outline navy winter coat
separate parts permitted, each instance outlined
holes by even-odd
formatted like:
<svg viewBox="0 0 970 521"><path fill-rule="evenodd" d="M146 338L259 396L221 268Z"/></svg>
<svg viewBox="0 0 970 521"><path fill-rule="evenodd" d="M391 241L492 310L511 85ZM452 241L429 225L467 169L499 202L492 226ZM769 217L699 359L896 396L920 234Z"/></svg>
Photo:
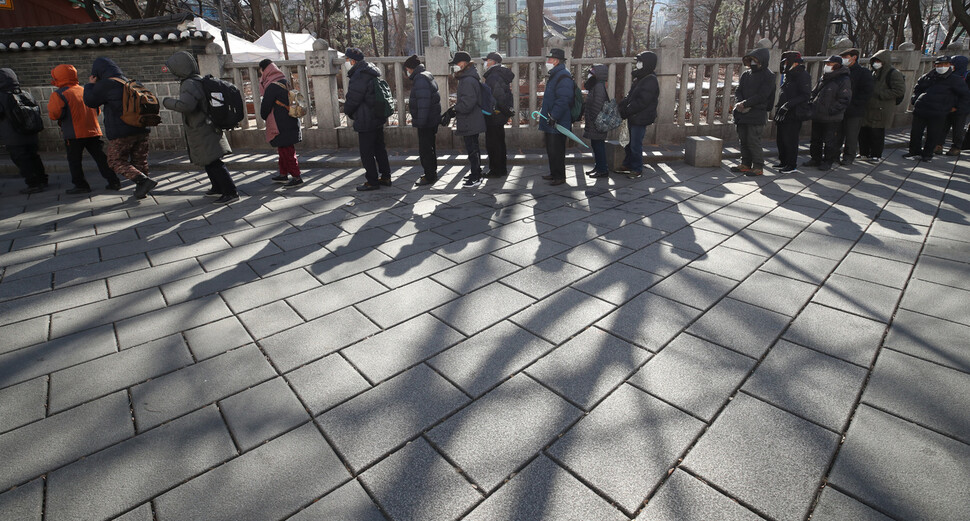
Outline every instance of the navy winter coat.
<svg viewBox="0 0 970 521"><path fill-rule="evenodd" d="M845 111L851 100L852 95L850 75L848 67L841 67L823 75L812 92L813 102L812 120L825 123L843 121Z"/></svg>
<svg viewBox="0 0 970 521"><path fill-rule="evenodd" d="M110 58L100 57L93 62L91 75L97 78L96 83L89 83L84 86L83 100L86 105L92 108L98 108L104 105L104 131L106 138L110 140L130 136L149 133L151 128L131 126L122 121L124 85L112 78L117 78L128 81L120 69Z"/></svg>
<svg viewBox="0 0 970 521"><path fill-rule="evenodd" d="M810 75L803 64L793 68L784 74L784 79L780 91L777 107L780 108L785 107L788 112L786 116L786 122L790 117L793 122L797 108L808 103L811 98L812 91Z"/></svg>
<svg viewBox="0 0 970 521"><path fill-rule="evenodd" d="M605 140L607 136L607 132L602 132L598 130L595 124L595 120L601 111L608 98L606 83L608 79L608 65L599 64L592 67L593 78L587 80L584 86L588 92L586 97L584 118L585 120L583 137L593 140Z"/></svg>
<svg viewBox="0 0 970 521"><path fill-rule="evenodd" d="M848 67L851 81L852 97L848 107L845 112L844 118L855 118L865 116L869 101L873 95L874 87L874 80L871 70L864 68L858 64Z"/></svg>
<svg viewBox="0 0 970 521"><path fill-rule="evenodd" d="M766 124L768 113L774 104L775 86L775 74L768 69L770 56L769 49L760 48L752 51L745 55L745 59L749 57L758 60L759 66L743 72L739 80L739 85L735 94L737 102L743 102L746 109L750 109L743 113L735 110L733 114L735 124L762 125Z"/></svg>
<svg viewBox="0 0 970 521"><path fill-rule="evenodd" d="M912 102L914 106L914 114L924 118L944 117L954 108L963 113L970 112L970 89L963 78L954 73L952 69L941 75L934 69L918 79L913 91Z"/></svg>
<svg viewBox="0 0 970 521"><path fill-rule="evenodd" d="M552 119L567 129L571 127L571 108L574 98L574 89L575 85L571 75L564 65L560 63L553 68L547 81L540 110L540 114ZM551 134L559 133L545 118L539 118L539 130Z"/></svg>
<svg viewBox="0 0 970 521"><path fill-rule="evenodd" d="M514 99L511 88L511 83L514 78L514 74L512 70L497 64L483 72L484 82L491 90L496 102L496 109L491 116L486 118L488 125L503 125L508 121L509 117L503 114L511 113L514 106Z"/></svg>
<svg viewBox="0 0 970 521"><path fill-rule="evenodd" d="M0 144L14 146L37 145L39 141L37 134L22 134L16 131L8 115L13 98L9 95L20 90L20 84L16 75L12 69L6 68L0 68Z"/></svg>
<svg viewBox="0 0 970 521"><path fill-rule="evenodd" d="M481 105L481 93L482 89L480 77L474 64L469 64L465 69L458 73L458 82L456 98L455 112L457 121L456 126L456 136L469 136L484 133L486 129L484 116Z"/></svg>
<svg viewBox="0 0 970 521"><path fill-rule="evenodd" d="M430 128L437 129L441 118L441 108L439 90L433 75L427 72L423 65L419 65L409 79L413 82L409 98L409 110L412 120L412 126L416 128Z"/></svg>
<svg viewBox="0 0 970 521"><path fill-rule="evenodd" d="M356 132L366 132L375 131L381 128L387 123L387 119L377 113L376 108L377 99L374 80L382 76L381 72L377 66L365 61L359 61L349 70L349 85L344 106L344 114L354 121L353 127Z"/></svg>
<svg viewBox="0 0 970 521"><path fill-rule="evenodd" d="M647 59L643 61L644 66L640 69L635 69L632 75L633 81L630 89L626 97L617 104L620 115L631 125L638 126L648 126L656 121L659 95L659 84L655 72L657 56L651 53L647 55Z"/></svg>

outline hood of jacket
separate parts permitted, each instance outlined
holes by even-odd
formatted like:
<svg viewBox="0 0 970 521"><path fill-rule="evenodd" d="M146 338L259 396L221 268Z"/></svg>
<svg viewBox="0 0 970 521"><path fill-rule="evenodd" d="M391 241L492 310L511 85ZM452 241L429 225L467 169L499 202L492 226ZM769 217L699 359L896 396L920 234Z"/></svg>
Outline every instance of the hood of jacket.
<svg viewBox="0 0 970 521"><path fill-rule="evenodd" d="M758 69L752 69L755 70L761 70L769 68L770 53L768 48L759 48L748 52L743 58L752 58L758 61L759 65Z"/></svg>
<svg viewBox="0 0 970 521"><path fill-rule="evenodd" d="M10 92L19 88L20 84L15 72L9 68L0 68L0 91L5 92Z"/></svg>
<svg viewBox="0 0 970 521"><path fill-rule="evenodd" d="M968 57L961 55L956 55L951 58L951 63L953 67L953 72L962 77L966 75L967 71L968 64L970 64L970 60Z"/></svg>
<svg viewBox="0 0 970 521"><path fill-rule="evenodd" d="M53 69L51 73L53 80L53 84L59 88L68 87L79 84L77 69L73 65L67 64L60 64Z"/></svg>
<svg viewBox="0 0 970 521"><path fill-rule="evenodd" d="M658 60L658 58L656 54L650 51L644 51L637 56L637 61L643 63L642 69L634 69L634 74L641 76L652 74L654 74Z"/></svg>
<svg viewBox="0 0 970 521"><path fill-rule="evenodd" d="M514 78L514 73L510 68L502 66L501 64L498 64L486 70L483 75L486 78L493 75L498 75L501 79L507 83L511 83Z"/></svg>
<svg viewBox="0 0 970 521"><path fill-rule="evenodd" d="M166 61L166 65L171 73L181 80L184 80L194 75L199 75L199 70L198 65L194 57L186 51L179 51L174 54Z"/></svg>
<svg viewBox="0 0 970 521"><path fill-rule="evenodd" d="M459 79L463 79L467 77L470 77L480 82L481 78L476 67L473 63L469 63L462 71L460 71L456 77Z"/></svg>
<svg viewBox="0 0 970 521"><path fill-rule="evenodd" d="M591 69L591 71L598 82L605 83L608 81L608 65L602 64L595 64ZM643 68L646 69L646 63Z"/></svg>
<svg viewBox="0 0 970 521"><path fill-rule="evenodd" d="M105 79L115 77L124 77L123 73L119 66L109 58L103 57L98 57L93 62L91 75L99 79Z"/></svg>
<svg viewBox="0 0 970 521"><path fill-rule="evenodd" d="M407 77L412 81L415 80L417 76L426 71L426 67L420 64L414 68L412 74Z"/></svg>
<svg viewBox="0 0 970 521"><path fill-rule="evenodd" d="M349 77L352 77L358 73L375 77L381 77L382 75L381 71L375 64L365 61L359 61L353 66L349 72Z"/></svg>
<svg viewBox="0 0 970 521"><path fill-rule="evenodd" d="M878 51L871 56L870 61L870 65L873 58L883 63L883 69L887 69L887 68L892 66L892 56L891 51L883 49Z"/></svg>
<svg viewBox="0 0 970 521"><path fill-rule="evenodd" d="M846 76L850 75L850 70L848 66L843 66L839 68L828 73L824 73L822 77L822 81L830 81L836 79L840 76Z"/></svg>

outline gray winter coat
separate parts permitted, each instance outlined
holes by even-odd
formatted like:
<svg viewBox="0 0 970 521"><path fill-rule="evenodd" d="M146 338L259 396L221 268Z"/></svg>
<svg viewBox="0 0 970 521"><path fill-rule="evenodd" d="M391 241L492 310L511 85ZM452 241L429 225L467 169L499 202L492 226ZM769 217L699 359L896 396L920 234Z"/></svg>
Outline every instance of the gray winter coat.
<svg viewBox="0 0 970 521"><path fill-rule="evenodd" d="M872 58L881 61L883 65L880 69L873 71L874 88L873 93L869 100L863 122L864 126L872 128L888 128L892 127L897 104L896 99L905 97L906 90L905 83L905 78L901 72L891 66L891 52L885 49L873 54Z"/></svg>
<svg viewBox="0 0 970 521"><path fill-rule="evenodd" d="M172 55L166 62L169 71L181 80L179 98L164 98L163 103L164 107L182 114L184 132L190 161L197 166L205 167L231 152L231 148L222 130L215 127L208 118L206 111L206 99L197 63L194 57L186 51L179 51Z"/></svg>
<svg viewBox="0 0 970 521"><path fill-rule="evenodd" d="M457 122L456 135L461 136L469 136L484 133L486 129L484 115L481 108L481 82L480 77L474 64L469 64L465 69L458 73L458 81L455 110Z"/></svg>
<svg viewBox="0 0 970 521"><path fill-rule="evenodd" d="M584 84L588 93L586 97L584 118L585 120L583 137L593 140L605 140L608 133L599 131L595 125L596 119L608 99L606 84L608 77L608 66L603 64L599 64L592 67L593 77Z"/></svg>
<svg viewBox="0 0 970 521"><path fill-rule="evenodd" d="M767 121L767 116L775 101L775 75L768 69L770 53L768 49L758 48L746 54L744 58L751 57L759 61L759 66L746 71L741 75L736 93L736 102L743 102L746 112L734 111L733 115L735 124L765 125Z"/></svg>
<svg viewBox="0 0 970 521"><path fill-rule="evenodd" d="M848 67L841 67L829 73L823 74L813 91L812 96L813 107L811 120L826 123L843 121L845 111L849 104L852 96L850 73Z"/></svg>
<svg viewBox="0 0 970 521"><path fill-rule="evenodd" d="M20 91L20 84L16 75L12 69L6 68L0 69L0 144L14 146L33 145L37 145L39 141L38 134L22 134L15 129L7 114L14 99L10 94L15 92Z"/></svg>

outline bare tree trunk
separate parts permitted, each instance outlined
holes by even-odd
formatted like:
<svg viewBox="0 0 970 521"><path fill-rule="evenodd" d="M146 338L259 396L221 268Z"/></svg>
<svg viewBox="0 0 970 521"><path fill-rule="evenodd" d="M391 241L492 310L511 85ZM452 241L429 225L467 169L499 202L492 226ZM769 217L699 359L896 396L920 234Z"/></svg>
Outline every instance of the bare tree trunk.
<svg viewBox="0 0 970 521"><path fill-rule="evenodd" d="M596 10L595 17L597 25L604 47L606 57L618 57L622 56L622 38L626 28L627 14L627 9L625 0L617 0L617 19L615 28L611 26L606 5L605 0L596 0Z"/></svg>
<svg viewBox="0 0 970 521"><path fill-rule="evenodd" d="M829 18L830 0L810 0L806 6L805 21L805 54L809 56L818 55L824 51L824 47L827 42L823 42L826 26L829 22Z"/></svg>
<svg viewBox="0 0 970 521"><path fill-rule="evenodd" d="M387 5L387 0L380 0L382 11L382 17L383 21L382 26L383 44L384 56L390 56L390 39L388 14Z"/></svg>
<svg viewBox="0 0 970 521"><path fill-rule="evenodd" d="M925 42L925 32L919 0L907 0L906 5L906 12L908 16L912 33L912 41L915 45L917 49L922 50Z"/></svg>
<svg viewBox="0 0 970 521"><path fill-rule="evenodd" d="M651 33L652 29L653 15L656 5L656 0L650 0L650 11L648 15L648 19L645 34L645 40L644 49L651 49Z"/></svg>
<svg viewBox="0 0 970 521"><path fill-rule="evenodd" d="M631 0L629 7L629 13L626 33L626 49L625 53L628 57L632 55L632 51L636 41L636 36L634 30L634 25L635 9L637 5L636 0Z"/></svg>
<svg viewBox="0 0 970 521"><path fill-rule="evenodd" d="M527 25L527 42L528 54L531 56L539 56L542 52L544 41L543 3L544 4L543 0L527 0L527 10L528 14Z"/></svg>
<svg viewBox="0 0 970 521"><path fill-rule="evenodd" d="M265 28L262 17L262 0L250 0L249 3L252 15L251 23L250 25L254 33L261 36L265 32Z"/></svg>
<svg viewBox="0 0 970 521"><path fill-rule="evenodd" d="M715 0L711 8L708 19L706 48L706 57L713 57L715 53L714 38L717 19L721 6L723 0Z"/></svg>
<svg viewBox="0 0 970 521"><path fill-rule="evenodd" d="M377 37L376 30L370 11L370 0L365 0L363 3L365 6L364 12L367 19L369 28L372 38L372 44L375 58L381 55L378 47L378 41Z"/></svg>
<svg viewBox="0 0 970 521"><path fill-rule="evenodd" d="M593 0L584 0L581 9L576 12L576 33L573 45L572 54L573 58L579 58L583 56L585 48L585 44L589 23L593 13L595 5Z"/></svg>
<svg viewBox="0 0 970 521"><path fill-rule="evenodd" d="M957 22L962 26L965 32L970 32L970 12L968 12L968 4L963 0L951 0L951 9Z"/></svg>
<svg viewBox="0 0 970 521"><path fill-rule="evenodd" d="M694 12L695 0L688 0L687 9L687 20L685 29L684 50L684 58L690 58L691 54L694 20Z"/></svg>
<svg viewBox="0 0 970 521"><path fill-rule="evenodd" d="M397 15L398 29L397 48L398 46L398 55L404 55L407 44L408 37L407 32L407 11L403 0L398 0L398 5L397 10L399 14Z"/></svg>
<svg viewBox="0 0 970 521"><path fill-rule="evenodd" d="M750 0L744 0L741 23L739 27L738 41L738 48L739 54L743 53L747 37L746 32L749 22L750 10Z"/></svg>

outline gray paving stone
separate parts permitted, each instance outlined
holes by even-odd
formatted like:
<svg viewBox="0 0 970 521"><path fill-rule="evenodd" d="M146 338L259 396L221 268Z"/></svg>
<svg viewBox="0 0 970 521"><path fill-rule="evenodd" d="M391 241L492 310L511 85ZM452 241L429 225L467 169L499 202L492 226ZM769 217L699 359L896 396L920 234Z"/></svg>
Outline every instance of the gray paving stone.
<svg viewBox="0 0 970 521"><path fill-rule="evenodd" d="M730 298L725 298L709 310L687 329L689 333L752 357L759 358L764 354L790 322L792 318Z"/></svg>
<svg viewBox="0 0 970 521"><path fill-rule="evenodd" d="M405 321L456 298L459 294L431 279L422 279L410 284L371 298L356 305L358 309L382 328L386 328Z"/></svg>
<svg viewBox="0 0 970 521"><path fill-rule="evenodd" d="M821 284L837 265L839 261L802 253L786 249L782 249L759 269L814 284Z"/></svg>
<svg viewBox="0 0 970 521"><path fill-rule="evenodd" d="M315 502L289 519L288 521L346 520L363 521L387 521L384 516L361 486L357 481L351 481Z"/></svg>
<svg viewBox="0 0 970 521"><path fill-rule="evenodd" d="M280 300L269 304L259 307L237 315L240 320L254 338L258 340L300 325L304 323L303 319L284 301Z"/></svg>
<svg viewBox="0 0 970 521"><path fill-rule="evenodd" d="M783 337L793 342L859 365L867 367L872 363L886 328L884 324L811 302L795 319Z"/></svg>
<svg viewBox="0 0 970 521"><path fill-rule="evenodd" d="M510 317L511 321L555 344L559 344L607 315L615 306L574 289L567 287ZM565 321L562 317L569 317Z"/></svg>
<svg viewBox="0 0 970 521"><path fill-rule="evenodd" d="M253 341L249 334L236 317L228 317L190 330L183 333L190 350L197 360L205 359L225 352L231 349L245 345Z"/></svg>
<svg viewBox="0 0 970 521"><path fill-rule="evenodd" d="M316 261L309 265L308 271L325 284L358 274L391 261L392 258L377 250L367 250L365 251L356 251L334 257L330 256L322 260Z"/></svg>
<svg viewBox="0 0 970 521"><path fill-rule="evenodd" d="M483 330L534 303L535 299L500 283L496 282L475 290L441 306L435 309L430 313L466 335L471 335Z"/></svg>
<svg viewBox="0 0 970 521"><path fill-rule="evenodd" d="M701 311L657 295L648 292L640 295L596 323L597 326L628 341L654 352L658 351L685 328L688 324L701 314Z"/></svg>
<svg viewBox="0 0 970 521"><path fill-rule="evenodd" d="M508 321L504 321L468 339L429 360L429 364L456 385L472 396L480 396L503 380L514 374L550 350L553 346L544 340Z"/></svg>
<svg viewBox="0 0 970 521"><path fill-rule="evenodd" d="M439 255L429 251L425 251L392 261L388 263L372 269L366 273L385 286L392 288L396 288L455 266L455 263Z"/></svg>
<svg viewBox="0 0 970 521"><path fill-rule="evenodd" d="M46 411L48 383L46 377L41 377L8 387L0 389L0 433L7 432L45 417Z"/></svg>
<svg viewBox="0 0 970 521"><path fill-rule="evenodd" d="M420 365L322 414L317 421L354 473L358 472L468 402L467 396L425 365Z"/></svg>
<svg viewBox="0 0 970 521"><path fill-rule="evenodd" d="M4 280L14 280L44 273L48 273L96 263L102 260L109 260L114 257L101 259L98 255L98 250L92 249L69 254L52 256L8 266L4 269Z"/></svg>
<svg viewBox="0 0 970 521"><path fill-rule="evenodd" d="M487 492L494 490L508 477L552 441L581 415L581 411L525 375L518 374L427 433L429 440L437 446L473 480Z"/></svg>
<svg viewBox="0 0 970 521"><path fill-rule="evenodd" d="M6 267L26 263L44 260L52 257L56 251L56 245L52 244L37 246L29 248L25 248L8 251L8 249L4 249L0 256L0 266ZM28 229L25 233L32 233Z"/></svg>
<svg viewBox="0 0 970 521"><path fill-rule="evenodd" d="M51 337L56 338L94 327L118 321L165 307L166 303L160 291L154 287L134 293L104 300L54 313L51 318Z"/></svg>
<svg viewBox="0 0 970 521"><path fill-rule="evenodd" d="M862 404L857 410L828 480L831 485L895 518L919 521L961 520L970 518L970 491L962 485L970 481L970 446Z"/></svg>
<svg viewBox="0 0 970 521"><path fill-rule="evenodd" d="M489 235L511 243L517 243L536 236L540 233L552 230L555 226L536 221L533 219L523 219L496 228L486 233Z"/></svg>
<svg viewBox="0 0 970 521"><path fill-rule="evenodd" d="M970 251L970 243L930 236L927 240L922 254L941 258L959 261L964 261Z"/></svg>
<svg viewBox="0 0 970 521"><path fill-rule="evenodd" d="M814 302L886 323L888 323L899 299L902 290L836 274L833 274L821 287L812 300ZM915 281L906 292L908 296L916 293L912 286L922 281Z"/></svg>
<svg viewBox="0 0 970 521"><path fill-rule="evenodd" d="M372 493L375 498L392 519L405 520L449 520L456 519L482 499L482 494L475 489L443 458L423 439L423 438L419 438L376 464L361 475L360 480Z"/></svg>
<svg viewBox="0 0 970 521"><path fill-rule="evenodd" d="M422 315L378 333L358 343L344 349L342 353L370 382L379 382L387 379L402 371L431 357L464 339L464 335L447 324L430 315Z"/></svg>
<svg viewBox="0 0 970 521"><path fill-rule="evenodd" d="M701 438L684 461L683 465L692 472L772 518L780 520L800 520L805 518L821 483L827 466L839 443L840 436L744 394L739 394Z"/></svg>
<svg viewBox="0 0 970 521"><path fill-rule="evenodd" d="M457 263L465 262L474 258L508 246L509 242L488 234L478 234L448 243L431 250L439 255Z"/></svg>
<svg viewBox="0 0 970 521"><path fill-rule="evenodd" d="M2 388L90 360L117 351L117 344L112 326L103 326L0 355L0 388Z"/></svg>
<svg viewBox="0 0 970 521"><path fill-rule="evenodd" d="M725 247L719 246L708 251L690 262L689 266L739 281L744 279L760 267L767 259L762 256Z"/></svg>
<svg viewBox="0 0 970 521"><path fill-rule="evenodd" d="M156 250L178 246L184 244L182 239L175 233L170 233L159 235L149 239L141 239L105 246L98 248L102 260L108 260L127 256L139 253L144 253Z"/></svg>
<svg viewBox="0 0 970 521"><path fill-rule="evenodd" d="M43 517L43 480L39 479L0 494L0 518L4 519L22 521L41 521Z"/></svg>
<svg viewBox="0 0 970 521"><path fill-rule="evenodd" d="M648 227L656 229L672 234L684 228L696 218L685 216L677 212L665 210L653 213L645 214L646 215L640 222ZM635 212L637 212L626 204L617 208ZM658 208L655 205L654 209Z"/></svg>
<svg viewBox="0 0 970 521"><path fill-rule="evenodd" d="M9 324L102 300L108 297L104 281L97 281L88 283L0 302L0 326Z"/></svg>
<svg viewBox="0 0 970 521"><path fill-rule="evenodd" d="M261 382L272 378L275 374L263 355L255 346L249 345L197 363L166 375L135 386L131 388L132 406L139 431L143 431Z"/></svg>
<svg viewBox="0 0 970 521"><path fill-rule="evenodd" d="M855 245L851 251L901 262L912 263L916 261L921 249L922 243L913 241L901 240L887 240L874 235L864 235Z"/></svg>
<svg viewBox="0 0 970 521"><path fill-rule="evenodd" d="M517 265L488 254L457 265L433 275L432 279L459 294L466 294L485 286L520 269Z"/></svg>
<svg viewBox="0 0 970 521"><path fill-rule="evenodd" d="M327 355L381 330L354 308L350 307L313 320L264 339L259 342L276 367L282 372L287 372L302 365Z"/></svg>
<svg viewBox="0 0 970 521"><path fill-rule="evenodd" d="M722 246L755 254L768 257L772 256L784 247L789 242L787 238L763 232L745 229L725 240L721 245Z"/></svg>
<svg viewBox="0 0 970 521"><path fill-rule="evenodd" d="M302 316L308 320L311 320L364 300L383 292L388 289L365 274L358 274L288 298L287 302Z"/></svg>
<svg viewBox="0 0 970 521"><path fill-rule="evenodd" d="M660 242L678 249L689 251L699 255L709 251L729 237L728 235L709 231L698 228L686 227L663 237Z"/></svg>
<svg viewBox="0 0 970 521"><path fill-rule="evenodd" d="M661 487L658 492L649 502L638 518L643 521L705 521L715 519L722 521L758 521L762 518L682 470L676 470Z"/></svg>
<svg viewBox="0 0 970 521"><path fill-rule="evenodd" d="M4 340L0 348L0 354L17 350L24 347L40 343L48 339L50 328L50 316L42 316L31 319L2 326L0 326L0 339Z"/></svg>
<svg viewBox="0 0 970 521"><path fill-rule="evenodd" d="M127 257L109 260L87 265L60 270L54 272L54 285L59 288L106 278L116 275L144 269L151 266L145 256L140 254Z"/></svg>
<svg viewBox="0 0 970 521"><path fill-rule="evenodd" d="M970 291L970 264L928 256L921 256L913 273L913 278L962 289Z"/></svg>
<svg viewBox="0 0 970 521"><path fill-rule="evenodd" d="M237 313L286 298L320 286L319 281L304 270L299 269L260 279L234 287L222 292L222 296L232 310Z"/></svg>
<svg viewBox="0 0 970 521"><path fill-rule="evenodd" d="M812 515L812 521L838 521L850 519L860 521L892 521L888 517L831 487L824 488Z"/></svg>
<svg viewBox="0 0 970 521"><path fill-rule="evenodd" d="M38 293L46 292L52 290L52 278L50 273L41 273L41 274L14 280L3 280L0 284L0 302L16 298L24 297Z"/></svg>
<svg viewBox="0 0 970 521"><path fill-rule="evenodd" d="M597 238L579 245L557 256L559 258L589 270L596 271L602 269L631 254L634 250L630 249L600 238Z"/></svg>
<svg viewBox="0 0 970 521"><path fill-rule="evenodd" d="M899 307L966 325L970 325L970 315L966 311L970 305L970 291L945 286L922 280L915 280L908 284ZM941 299L939 295L947 295L946 299Z"/></svg>
<svg viewBox="0 0 970 521"><path fill-rule="evenodd" d="M659 240L665 235L665 232L657 229L648 227L637 221L630 224L615 228L605 228L600 230L603 234L601 235L602 239L636 250L638 250ZM587 221L593 222L589 218Z"/></svg>
<svg viewBox="0 0 970 521"><path fill-rule="evenodd" d="M254 228L235 231L223 234L223 238L232 245L234 249L247 245L257 244L261 245L270 240L297 231L297 228L287 222L261 223ZM276 251L283 251L277 247Z"/></svg>
<svg viewBox="0 0 970 521"><path fill-rule="evenodd" d="M108 518L137 506L180 483L236 455L233 443L218 411L213 405L115 445L48 474L46 518L53 521L80 518Z"/></svg>
<svg viewBox="0 0 970 521"><path fill-rule="evenodd" d="M762 363L745 383L742 390L792 413L838 432L844 431L857 398L867 376L867 370L815 351L780 340L768 354Z"/></svg>
<svg viewBox="0 0 970 521"><path fill-rule="evenodd" d="M147 252L148 257L153 265L159 265L174 261L197 257L231 248L231 245L222 238L217 236L202 239L171 247L161 249L157 249Z"/></svg>
<svg viewBox="0 0 970 521"><path fill-rule="evenodd" d="M795 316L809 300L818 287L814 285L794 279L759 270L746 279L729 294L730 297L739 300L790 316Z"/></svg>
<svg viewBox="0 0 970 521"><path fill-rule="evenodd" d="M855 241L866 234L863 233L863 228L868 224L868 219L855 219L861 222L851 221L833 218L823 215L820 219L808 226L805 230L809 232L825 235L829 235L840 238Z"/></svg>
<svg viewBox="0 0 970 521"><path fill-rule="evenodd" d="M327 243L338 237L343 233L341 229L336 226L330 224L305 229L279 236L271 237L272 242L283 251L287 251L311 245L317 245Z"/></svg>
<svg viewBox="0 0 970 521"><path fill-rule="evenodd" d="M310 420L306 410L283 379L276 378L222 400L219 404L231 433L242 451L247 451L259 445L268 439L278 435Z"/></svg>
<svg viewBox="0 0 970 521"><path fill-rule="evenodd" d="M885 342L886 346L899 351L965 372L970 372L970 350L965 349L965 340L970 337L970 327L902 309L897 311Z"/></svg>
<svg viewBox="0 0 970 521"><path fill-rule="evenodd" d="M527 267L501 279L507 285L538 299L544 298L570 285L590 273L590 271L566 262L557 258L550 258Z"/></svg>
<svg viewBox="0 0 970 521"><path fill-rule="evenodd" d="M157 286L183 279L191 278L206 273L194 258L172 263L109 277L107 283L111 297L114 297Z"/></svg>
<svg viewBox="0 0 970 521"><path fill-rule="evenodd" d="M701 310L709 308L732 290L738 282L734 280L688 266L665 278L650 289L650 293L663 296Z"/></svg>
<svg viewBox="0 0 970 521"><path fill-rule="evenodd" d="M786 247L786 249L836 260L842 259L849 250L853 247L854 241L849 240L830 235L826 235L805 231L796 236Z"/></svg>
<svg viewBox="0 0 970 521"><path fill-rule="evenodd" d="M313 415L319 414L345 400L370 388L370 384L340 355L333 354L301 367L289 373L285 377Z"/></svg>
<svg viewBox="0 0 970 521"><path fill-rule="evenodd" d="M343 259L337 260L333 253L326 249L317 245L313 245L250 260L246 263L260 276L267 276L310 266L316 263L325 263L322 265L331 268L333 264L342 265L350 256ZM375 256L386 262L386 257L382 255ZM364 255L364 252L357 252L358 256Z"/></svg>
<svg viewBox="0 0 970 521"><path fill-rule="evenodd" d="M727 235L734 235L750 224L752 220L747 218L729 215L715 211L692 223L692 226L701 229Z"/></svg>
<svg viewBox="0 0 970 521"><path fill-rule="evenodd" d="M628 265L619 263L613 263L593 273L573 284L572 287L601 299L617 305L621 305L649 288L661 280L662 276L652 273L646 272Z"/></svg>
<svg viewBox="0 0 970 521"><path fill-rule="evenodd" d="M540 237L528 238L515 243L510 246L500 249L490 254L499 258L515 264L522 267L526 267L569 250L571 246L560 242Z"/></svg>
<svg viewBox="0 0 970 521"><path fill-rule="evenodd" d="M177 280L162 284L160 288L167 301L172 304L215 294L236 286L245 284L259 278L253 270L245 264L239 264L231 267Z"/></svg>
<svg viewBox="0 0 970 521"><path fill-rule="evenodd" d="M113 521L154 521L154 515L150 504L146 503L137 508L126 513L114 519Z"/></svg>
<svg viewBox="0 0 970 521"><path fill-rule="evenodd" d="M230 249L224 250L209 254L199 256L196 260L200 264L208 271L213 271L233 266L280 253L282 250L274 244L267 240L262 241L235 245ZM228 236L223 237L228 240Z"/></svg>
<svg viewBox="0 0 970 521"><path fill-rule="evenodd" d="M649 353L597 328L589 328L539 360L527 369L528 373L587 412L598 402L641 366L650 357Z"/></svg>
<svg viewBox="0 0 970 521"><path fill-rule="evenodd" d="M650 272L665 276L681 268L700 255L686 250L674 248L667 244L661 243L654 243L624 258L619 262Z"/></svg>
<svg viewBox="0 0 970 521"><path fill-rule="evenodd" d="M210 296L169 306L165 308L124 320L115 324L120 346L126 348L200 326L230 316L231 312L219 296Z"/></svg>
<svg viewBox="0 0 970 521"><path fill-rule="evenodd" d="M398 238L386 240L376 246L376 248L393 259L403 259L416 254L434 250L450 241L449 237L445 237L435 231L424 231Z"/></svg>
<svg viewBox="0 0 970 521"><path fill-rule="evenodd" d="M590 217L591 213L587 210L567 206L563 206L547 211L536 214L536 220L559 226Z"/></svg>
<svg viewBox="0 0 970 521"><path fill-rule="evenodd" d="M0 478L0 489L5 490L134 435L127 395L123 392L118 392L65 412L53 415L0 436L0 460L4 461L4 471Z"/></svg>
<svg viewBox="0 0 970 521"><path fill-rule="evenodd" d="M705 426L702 422L631 386L622 386L608 397L569 431L548 450L549 454L620 505L625 512L633 513L659 484Z"/></svg>
<svg viewBox="0 0 970 521"><path fill-rule="evenodd" d="M627 520L626 516L597 495L578 480L546 457L541 454L522 471L516 474L511 480L472 511L464 520L477 521L501 520L506 521L584 521L588 520L615 521Z"/></svg>
<svg viewBox="0 0 970 521"><path fill-rule="evenodd" d="M549 240L565 244L571 247L576 247L599 236L601 232L598 227L590 223L583 221L575 221L552 230L542 233L538 236L544 241ZM618 246L613 243L608 243L614 247ZM584 212L585 216L590 214Z"/></svg>
<svg viewBox="0 0 970 521"><path fill-rule="evenodd" d="M855 253L849 253L836 269L835 273L895 288L903 288L909 278L912 265L887 259Z"/></svg>

